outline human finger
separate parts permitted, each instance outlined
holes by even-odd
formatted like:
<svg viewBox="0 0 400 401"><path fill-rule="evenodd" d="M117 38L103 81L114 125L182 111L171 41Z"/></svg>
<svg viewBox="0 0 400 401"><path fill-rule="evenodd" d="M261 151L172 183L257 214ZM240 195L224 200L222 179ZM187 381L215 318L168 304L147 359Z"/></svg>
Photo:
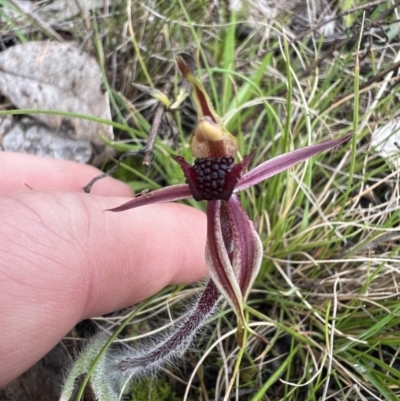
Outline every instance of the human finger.
<svg viewBox="0 0 400 401"><path fill-rule="evenodd" d="M206 274L204 259L206 224L204 214L185 205L171 204L160 204L120 213L103 212L103 210L123 203L127 198L102 197L84 194L55 192L43 193L30 191L17 193L12 197L0 198L0 295L2 327L1 342L3 351L0 355L0 385L17 376L43 356L51 348L80 320L112 311L131 305L152 295L169 284L184 283L200 279Z"/></svg>
<svg viewBox="0 0 400 401"><path fill-rule="evenodd" d="M0 152L0 195L5 195L22 190L55 190L83 192L82 188L90 182L93 178L103 173L100 170L92 166L77 163L72 161L64 160L59 160L21 153L5 152ZM111 177L107 177L96 182L92 188L92 194L116 196L132 196L132 191L129 186L122 182Z"/></svg>

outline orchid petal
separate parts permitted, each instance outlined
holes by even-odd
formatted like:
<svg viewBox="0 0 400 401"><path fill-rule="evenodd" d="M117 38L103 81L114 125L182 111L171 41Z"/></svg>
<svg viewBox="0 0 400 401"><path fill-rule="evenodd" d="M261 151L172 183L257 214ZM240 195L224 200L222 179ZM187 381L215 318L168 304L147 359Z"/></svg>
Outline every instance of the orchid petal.
<svg viewBox="0 0 400 401"><path fill-rule="evenodd" d="M237 196L233 195L226 204L233 238L233 251L232 264L237 272L240 288L244 301L246 299L257 276L261 265L263 254L263 246L259 236L252 222L248 217Z"/></svg>
<svg viewBox="0 0 400 401"><path fill-rule="evenodd" d="M117 207L111 209L107 209L107 211L118 212L127 210L151 204L168 202L186 199L193 197L187 184L180 184L159 189L149 192L144 192L139 196Z"/></svg>
<svg viewBox="0 0 400 401"><path fill-rule="evenodd" d="M207 240L205 257L210 276L214 283L218 289L228 302L236 313L239 319L244 321L243 310L243 299L237 277L231 262L225 243L224 235L222 231L221 216L221 201L210 201L207 206L207 219L208 223L207 232Z"/></svg>
<svg viewBox="0 0 400 401"><path fill-rule="evenodd" d="M317 154L335 147L351 139L352 133L341 138L309 146L280 155L259 165L243 176L234 190L239 191L249 188L251 186L258 184L266 179L286 170L298 163L304 161Z"/></svg>

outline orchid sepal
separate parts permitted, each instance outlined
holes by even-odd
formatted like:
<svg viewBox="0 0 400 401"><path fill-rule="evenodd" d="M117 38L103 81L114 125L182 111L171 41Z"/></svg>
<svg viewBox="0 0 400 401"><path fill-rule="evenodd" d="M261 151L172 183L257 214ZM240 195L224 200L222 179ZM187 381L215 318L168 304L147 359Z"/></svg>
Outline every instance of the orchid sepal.
<svg viewBox="0 0 400 401"><path fill-rule="evenodd" d="M275 157L260 164L247 173L243 175L235 189L238 192L258 184L267 179L297 164L310 158L311 157L340 145L346 142L351 138L353 134L349 134L338 139L327 141L292 151Z"/></svg>
<svg viewBox="0 0 400 401"><path fill-rule="evenodd" d="M110 209L106 209L106 211L117 212L125 211L131 209L143 206L157 203L161 203L170 202L191 198L192 194L188 185L186 184L179 184L171 186L158 189L153 191L147 192L142 192L140 196L138 196L123 204L117 207Z"/></svg>
<svg viewBox="0 0 400 401"><path fill-rule="evenodd" d="M196 129L190 141L190 147L192 154L196 157L219 157L224 156L235 157L238 147L237 140L222 124L219 117L214 108L211 101L200 80L197 79L194 74L195 68L195 61L191 56L185 53L179 53L175 58L178 68L185 79L191 84L193 89L192 98L197 112L198 124Z"/></svg>
<svg viewBox="0 0 400 401"><path fill-rule="evenodd" d="M194 91L192 95L193 102L194 102L199 119L204 116L208 117L215 123L219 124L219 117L214 108L211 101L200 80L195 77L194 73L196 66L194 59L188 54L184 53L179 53L175 58L178 68L184 78L191 84Z"/></svg>

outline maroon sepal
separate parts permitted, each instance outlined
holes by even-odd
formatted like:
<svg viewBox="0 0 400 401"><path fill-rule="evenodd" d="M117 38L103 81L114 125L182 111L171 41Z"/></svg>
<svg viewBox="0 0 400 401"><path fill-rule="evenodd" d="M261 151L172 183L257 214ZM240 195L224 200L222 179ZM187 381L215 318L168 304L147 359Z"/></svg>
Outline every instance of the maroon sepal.
<svg viewBox="0 0 400 401"><path fill-rule="evenodd" d="M106 211L119 212L135 208L152 204L165 202L169 202L191 198L191 192L189 186L186 184L177 184L179 185L174 185L148 192L143 191L142 194L119 206L111 209L107 209Z"/></svg>

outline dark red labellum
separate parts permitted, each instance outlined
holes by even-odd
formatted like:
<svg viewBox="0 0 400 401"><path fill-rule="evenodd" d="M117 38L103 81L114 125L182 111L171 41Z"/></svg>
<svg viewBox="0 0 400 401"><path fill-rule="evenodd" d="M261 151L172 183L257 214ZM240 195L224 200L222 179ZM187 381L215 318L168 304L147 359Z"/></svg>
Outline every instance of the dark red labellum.
<svg viewBox="0 0 400 401"><path fill-rule="evenodd" d="M205 200L210 201L223 200L227 201L231 196L233 191L249 161L249 158L245 158L241 163L233 164L234 160L233 157L203 158L196 159L193 166L189 165L182 157L175 157L175 159L181 166L194 199L198 201Z"/></svg>
<svg viewBox="0 0 400 401"><path fill-rule="evenodd" d="M239 177L236 178L231 176L233 163L234 159L231 157L220 157L215 159L207 158L200 158L195 160L195 163L192 167L194 174L196 191L201 199L212 201L217 200L228 200L231 195ZM188 183L190 187L189 180Z"/></svg>

